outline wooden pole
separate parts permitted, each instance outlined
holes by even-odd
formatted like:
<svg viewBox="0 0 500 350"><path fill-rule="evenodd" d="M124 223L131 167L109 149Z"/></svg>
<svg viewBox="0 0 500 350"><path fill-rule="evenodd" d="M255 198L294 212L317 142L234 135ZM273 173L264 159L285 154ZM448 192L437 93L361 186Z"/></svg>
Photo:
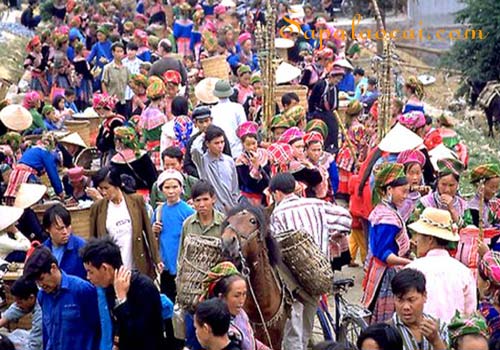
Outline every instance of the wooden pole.
<svg viewBox="0 0 500 350"><path fill-rule="evenodd" d="M359 167L359 160L357 154L353 145L350 139L349 138L346 130L342 120L336 110L334 110L333 113L337 121L340 130L345 140L354 160L355 164L355 168L358 169Z"/></svg>

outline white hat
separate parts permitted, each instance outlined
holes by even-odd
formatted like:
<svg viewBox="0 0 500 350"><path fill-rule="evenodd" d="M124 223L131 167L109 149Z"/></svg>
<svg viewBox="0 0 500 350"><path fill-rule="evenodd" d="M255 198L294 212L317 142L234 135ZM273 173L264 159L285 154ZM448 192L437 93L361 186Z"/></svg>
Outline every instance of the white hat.
<svg viewBox="0 0 500 350"><path fill-rule="evenodd" d="M437 164L438 160L451 158L458 159L458 158L455 152L454 152L448 148L442 143L441 143L427 153L429 153L430 160L433 167L437 172L439 169Z"/></svg>
<svg viewBox="0 0 500 350"><path fill-rule="evenodd" d="M14 206L18 208L25 209L30 207L41 200L48 188L44 185L28 183L22 183L20 186L15 199Z"/></svg>
<svg viewBox="0 0 500 350"><path fill-rule="evenodd" d="M431 207L425 208L418 221L411 224L408 227L412 230L420 234L439 238L447 241L456 242L460 240L459 234L453 231L452 224L453 223L450 212L447 210L443 210Z"/></svg>
<svg viewBox="0 0 500 350"><path fill-rule="evenodd" d="M89 107L85 109L82 115L85 118L98 118L99 116L97 112L91 107Z"/></svg>
<svg viewBox="0 0 500 350"><path fill-rule="evenodd" d="M283 38L276 38L275 41L275 48L278 49L286 49L290 48L294 46L294 41L289 39ZM290 27L292 27L291 25Z"/></svg>
<svg viewBox="0 0 500 350"><path fill-rule="evenodd" d="M214 104L219 102L219 98L214 95L213 92L216 84L219 79L214 77L209 77L202 80L195 86L194 93L197 100L203 103L208 104Z"/></svg>
<svg viewBox="0 0 500 350"><path fill-rule="evenodd" d="M33 119L31 114L26 108L19 104L12 104L7 106L0 111L0 119L5 126L9 129L15 131L23 131L27 129L32 125Z"/></svg>
<svg viewBox="0 0 500 350"><path fill-rule="evenodd" d="M220 2L220 6L221 5L225 7L236 7L236 3L234 1L230 0L223 0Z"/></svg>
<svg viewBox="0 0 500 350"><path fill-rule="evenodd" d="M58 142L63 143L71 144L83 147L83 148L87 148L88 147L85 143L83 139L81 137L77 132L74 132L64 137Z"/></svg>
<svg viewBox="0 0 500 350"><path fill-rule="evenodd" d="M337 66L348 69L353 70L354 70L354 68L348 60L344 58L340 59L339 59L333 62L333 66Z"/></svg>
<svg viewBox="0 0 500 350"><path fill-rule="evenodd" d="M297 78L301 75L302 70L286 62L282 62L279 66L276 71L276 83L279 84L287 83Z"/></svg>
<svg viewBox="0 0 500 350"><path fill-rule="evenodd" d="M289 9L289 18L293 19L296 18L303 18L305 17L305 13L302 5L291 5Z"/></svg>
<svg viewBox="0 0 500 350"><path fill-rule="evenodd" d="M159 176L157 180L157 186L160 190L162 186L165 181L172 179L174 179L180 182L182 188L184 185L184 181L182 173L176 170L172 169L168 169L168 170L163 171Z"/></svg>
<svg viewBox="0 0 500 350"><path fill-rule="evenodd" d="M16 222L22 215L24 211L24 209L8 206L0 206L0 231L2 231L10 226Z"/></svg>
<svg viewBox="0 0 500 350"><path fill-rule="evenodd" d="M399 153L404 151L409 150L415 149L423 144L423 139L413 132L399 123L397 123L385 136L381 141L378 146L379 149L385 152L394 153Z"/></svg>

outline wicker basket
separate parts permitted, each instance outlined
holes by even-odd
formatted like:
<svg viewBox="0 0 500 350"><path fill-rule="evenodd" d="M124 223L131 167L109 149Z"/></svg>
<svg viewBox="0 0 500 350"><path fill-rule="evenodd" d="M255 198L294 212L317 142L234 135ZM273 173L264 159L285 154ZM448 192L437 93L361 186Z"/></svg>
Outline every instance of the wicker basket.
<svg viewBox="0 0 500 350"><path fill-rule="evenodd" d="M297 231L289 231L281 233L275 236L280 246L284 263L292 273L298 282L306 292L312 296L317 296L328 293L332 290L334 275L330 263L314 242L310 234L304 230Z"/></svg>
<svg viewBox="0 0 500 350"><path fill-rule="evenodd" d="M219 238L211 237L207 237L191 234L186 237L184 244L184 249L182 258L180 262L176 280L177 288L177 296L176 303L193 313L194 309L203 293L203 279L207 276L207 272L221 260L221 244Z"/></svg>
<svg viewBox="0 0 500 350"><path fill-rule="evenodd" d="M70 212L71 218L71 222L72 232L78 236L86 240L90 239L90 208L81 209L77 207L65 207ZM33 209L37 216L41 223L44 214L47 208L53 205L54 203L49 204L45 204L34 206Z"/></svg>
<svg viewBox="0 0 500 350"><path fill-rule="evenodd" d="M216 56L207 58L201 60L201 64L204 72L204 77L213 77L225 80L229 80L229 65L226 60L226 57L222 55L218 55Z"/></svg>
<svg viewBox="0 0 500 350"><path fill-rule="evenodd" d="M281 99L284 94L287 93L293 92L297 94L299 98L299 105L303 106L306 111L308 110L307 91L308 93L307 87L302 85L279 85L275 87L275 92L274 94L275 100L278 104L281 111L283 107L281 103Z"/></svg>
<svg viewBox="0 0 500 350"><path fill-rule="evenodd" d="M84 174L88 176L92 176L96 174L99 168L91 167L95 160L99 160L101 155L97 148L85 148L77 156L75 161L75 165L84 168Z"/></svg>
<svg viewBox="0 0 500 350"><path fill-rule="evenodd" d="M65 120L64 124L70 132L74 132L78 133L87 146L88 144L89 146L91 140L90 135L90 122L85 120Z"/></svg>
<svg viewBox="0 0 500 350"><path fill-rule="evenodd" d="M94 147L96 144L96 140L98 133L99 127L104 118L98 117L86 117L80 114L75 114L73 117L74 120L83 121L88 121L90 124L88 130L89 128L89 140L88 142L84 139L87 145Z"/></svg>

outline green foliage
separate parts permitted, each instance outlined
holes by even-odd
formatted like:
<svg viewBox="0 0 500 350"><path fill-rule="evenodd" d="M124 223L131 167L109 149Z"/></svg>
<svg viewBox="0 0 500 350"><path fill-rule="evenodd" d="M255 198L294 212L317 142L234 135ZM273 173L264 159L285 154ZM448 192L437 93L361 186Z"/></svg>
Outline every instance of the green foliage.
<svg viewBox="0 0 500 350"><path fill-rule="evenodd" d="M445 66L462 71L467 77L484 81L493 80L498 80L500 77L500 44L500 11L500 1L496 0L459 0L467 6L456 14L456 23L469 24L471 29L483 31L483 40L478 38L459 41L455 42L452 48L448 54L444 56L441 63Z"/></svg>

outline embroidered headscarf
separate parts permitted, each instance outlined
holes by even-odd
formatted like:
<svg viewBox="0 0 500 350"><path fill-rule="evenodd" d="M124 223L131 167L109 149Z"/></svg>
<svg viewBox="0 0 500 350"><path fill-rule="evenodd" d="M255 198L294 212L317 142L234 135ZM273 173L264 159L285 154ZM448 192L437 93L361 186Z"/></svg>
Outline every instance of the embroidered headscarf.
<svg viewBox="0 0 500 350"><path fill-rule="evenodd" d="M457 309L455 316L452 318L448 327L450 343L453 349L457 349L457 342L460 337L467 335L479 335L483 336L487 341L489 338L489 332L487 323L483 316L476 312L469 316L461 316L459 311Z"/></svg>
<svg viewBox="0 0 500 350"><path fill-rule="evenodd" d="M311 131L311 132L306 133L303 138L305 145L307 146L311 143L316 142L320 142L322 145L324 142L323 136L319 132L315 131Z"/></svg>
<svg viewBox="0 0 500 350"><path fill-rule="evenodd" d="M306 111L303 106L299 105L297 105L290 108L286 111L283 114L283 118L284 118L290 121L295 125L300 125L302 121L303 122L305 121Z"/></svg>
<svg viewBox="0 0 500 350"><path fill-rule="evenodd" d="M458 176L460 176L465 167L464 166L462 162L456 159L452 158L447 158L445 159L440 159L437 161L438 173L438 177L441 177L453 174L453 175Z"/></svg>
<svg viewBox="0 0 500 350"><path fill-rule="evenodd" d="M0 144L5 144L9 145L12 149L14 151L15 151L20 148L19 147L22 141L22 135L17 132L11 131L0 137Z"/></svg>
<svg viewBox="0 0 500 350"><path fill-rule="evenodd" d="M41 100L41 96L40 96L39 92L35 91L31 91L27 93L26 94L23 101L23 107L24 107L29 110L30 109L35 108L37 102Z"/></svg>
<svg viewBox="0 0 500 350"><path fill-rule="evenodd" d="M404 172L404 167L402 164L394 163L383 163L378 166L374 169L375 177L375 181L373 190L372 195L372 201L374 205L378 204L382 200L383 192L384 187L397 182L401 181L402 185L406 180L406 176Z"/></svg>
<svg viewBox="0 0 500 350"><path fill-rule="evenodd" d="M424 89L423 85L418 78L414 76L410 76L406 82L406 86L407 85L416 91L415 92L415 93L418 98L421 99L424 97Z"/></svg>
<svg viewBox="0 0 500 350"><path fill-rule="evenodd" d="M413 163L417 163L421 165L422 166L424 166L425 162L425 156L421 151L417 150L408 150L400 153L397 158L397 163L405 165L408 164Z"/></svg>
<svg viewBox="0 0 500 350"><path fill-rule="evenodd" d="M425 115L420 111L411 111L411 112L399 115L398 120L402 125L415 132L418 129L424 126L425 126L426 120Z"/></svg>
<svg viewBox="0 0 500 350"><path fill-rule="evenodd" d="M112 96L111 96L106 93L98 94L100 93L95 93L93 96L93 107L94 109L103 108L107 109L112 110L114 109L117 102L117 101L116 97Z"/></svg>
<svg viewBox="0 0 500 350"><path fill-rule="evenodd" d="M156 77L150 77L149 80L149 84L146 91L147 98L154 100L164 97L166 93L166 88L165 84L162 79L159 78L155 76Z"/></svg>
<svg viewBox="0 0 500 350"><path fill-rule="evenodd" d="M218 264L211 269L207 274L203 281L204 298L206 299L213 294L213 290L219 281L226 277L240 274L234 264L228 261L226 261Z"/></svg>
<svg viewBox="0 0 500 350"><path fill-rule="evenodd" d="M488 163L490 164L485 164L478 166L472 170L471 175L471 183L477 183L481 181L481 180L485 180L485 181L493 178L500 177L500 167L498 164L494 163Z"/></svg>
<svg viewBox="0 0 500 350"><path fill-rule="evenodd" d="M244 136L252 134L253 135L257 135L259 126L256 122L251 121L247 121L238 126L236 132L237 135L241 140Z"/></svg>
<svg viewBox="0 0 500 350"><path fill-rule="evenodd" d="M479 272L482 278L487 280L496 285L496 286L500 286L500 252L492 251L488 251L481 259L478 266Z"/></svg>
<svg viewBox="0 0 500 350"><path fill-rule="evenodd" d="M328 136L328 127L325 122L319 119L313 119L306 123L305 132L316 131L318 131L322 135L324 139Z"/></svg>
<svg viewBox="0 0 500 350"><path fill-rule="evenodd" d="M282 143L291 144L303 138L304 134L304 132L297 127L292 127L288 129L280 136L278 142Z"/></svg>
<svg viewBox="0 0 500 350"><path fill-rule="evenodd" d="M131 77L131 83L137 85L137 86L141 86L147 89L148 85L148 79L145 75L141 74L132 74Z"/></svg>
<svg viewBox="0 0 500 350"><path fill-rule="evenodd" d="M127 148L132 149L137 156L140 152L140 148L137 135L135 131L132 127L121 126L114 129L115 138L116 138Z"/></svg>

